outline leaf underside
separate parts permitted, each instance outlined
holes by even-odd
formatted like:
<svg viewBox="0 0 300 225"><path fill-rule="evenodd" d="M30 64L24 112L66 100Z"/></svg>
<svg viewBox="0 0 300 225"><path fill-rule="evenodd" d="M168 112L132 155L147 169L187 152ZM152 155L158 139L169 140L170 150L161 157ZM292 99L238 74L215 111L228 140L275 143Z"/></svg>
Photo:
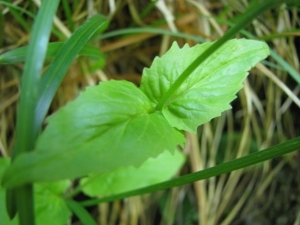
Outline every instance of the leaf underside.
<svg viewBox="0 0 300 225"><path fill-rule="evenodd" d="M132 166L124 168L120 168L114 171L102 174L92 174L85 178L81 179L80 183L83 187L83 192L87 195L92 197L103 196L107 196L124 192L151 185L168 180L175 175L185 161L184 153L176 149L174 154L172 154L168 151L165 151L156 158L150 158L146 161L138 168Z"/></svg>
<svg viewBox="0 0 300 225"><path fill-rule="evenodd" d="M182 145L185 140L183 133L170 126L162 114L158 112L150 113L153 109L149 101L142 91L133 84L126 81L113 81L105 82L95 87L88 87L87 90L80 95L77 100L70 103L50 119L48 126L39 138L34 152L20 156L4 176L9 182L5 185L10 186L18 185L29 182L40 181L45 182L78 177L94 172L100 173L114 170L120 167L132 166L139 166L150 157L155 157L165 150L173 152L177 145ZM16 169L20 172L15 173Z"/></svg>
<svg viewBox="0 0 300 225"><path fill-rule="evenodd" d="M243 81L252 67L267 56L269 52L268 46L262 42L242 39L228 41L200 65L194 71L164 106L162 111L155 111L156 104L168 90L189 64L205 51L212 43L197 45L191 48L186 44L181 50L175 42L171 48L163 57L155 59L151 67L144 70L140 88L126 81L115 81L103 82L95 87L89 87L74 101L70 103L49 119L49 124L37 141L35 151L18 157L4 175L2 183L7 187L13 187L30 182L43 181L54 181L67 178L74 178L84 176L90 173L102 173L112 171L122 167L139 166L150 157L155 157L167 150L173 152L177 145L183 145L185 139L181 130L184 130L195 133L198 126L221 114L225 110L230 108L230 103L236 96L237 91L241 89Z"/></svg>

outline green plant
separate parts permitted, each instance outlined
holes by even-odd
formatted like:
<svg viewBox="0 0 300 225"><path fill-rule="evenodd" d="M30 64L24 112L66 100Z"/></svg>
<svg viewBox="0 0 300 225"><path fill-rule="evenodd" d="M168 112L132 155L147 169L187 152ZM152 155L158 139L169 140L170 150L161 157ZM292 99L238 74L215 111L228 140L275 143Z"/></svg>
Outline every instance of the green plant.
<svg viewBox="0 0 300 225"><path fill-rule="evenodd" d="M236 93L240 88L247 71L259 61L267 56L268 50L267 45L256 41L238 40L226 41L242 27L248 19L252 18L271 5L270 1L266 1L259 9L247 14L241 22L221 39L213 44L209 43L191 48L187 46L180 50L175 43L169 52L163 57L155 60L151 68L144 71L141 89L126 81L111 81L89 89L76 100L63 109L49 120L49 125L39 138L35 147L36 151L18 156L22 152L18 150L25 142L24 149L33 149L33 144L54 94L69 65L83 46L100 25L105 25L106 21L102 16L96 16L90 19L82 29L75 32L69 40L64 43L41 80L39 77L40 71L31 71L25 67L23 79L31 74L36 74L35 79L29 80L21 87L33 95L21 98L20 108L26 112L18 114L18 121L25 121L32 124L19 123L18 128L24 126L17 134L19 138L31 129L30 137L23 140L17 139L14 155L15 160L3 175L2 183L5 188L14 188L18 201L18 210L24 213L24 205L28 204L22 196L30 196L30 183L45 181L46 182L69 178L74 178L91 173L113 171L120 167L133 165L138 166L150 157L155 157L165 150L174 151L176 145L182 145L185 141L181 130L195 132L197 126L208 121L228 108ZM135 192L90 202L82 205L95 204L99 202L167 188L214 176L263 161L299 149L299 138L261 152L193 174ZM79 204L66 199L68 207L75 213L85 215L80 218L84 221L89 219ZM26 223L25 214L20 214L20 222L26 224L32 224L32 216ZM120 162L115 159L130 154L135 157ZM229 71L235 71L230 74L230 80L223 76ZM145 150L138 153L135 149L143 148ZM28 46L27 57L32 55ZM69 168L65 171L65 163L69 163ZM37 57L37 61L42 62L43 57ZM14 204L14 200L10 199L7 203ZM101 154L108 158L95 157ZM10 215L15 214L16 210L12 209ZM39 87L38 91L30 87ZM63 188L69 188L66 182ZM101 152L109 148L109 152ZM232 48L236 49L232 55ZM210 54L214 58L207 58ZM85 156L84 161L82 157L83 152ZM77 40L82 35L83 39ZM26 104L31 101L31 105Z"/></svg>

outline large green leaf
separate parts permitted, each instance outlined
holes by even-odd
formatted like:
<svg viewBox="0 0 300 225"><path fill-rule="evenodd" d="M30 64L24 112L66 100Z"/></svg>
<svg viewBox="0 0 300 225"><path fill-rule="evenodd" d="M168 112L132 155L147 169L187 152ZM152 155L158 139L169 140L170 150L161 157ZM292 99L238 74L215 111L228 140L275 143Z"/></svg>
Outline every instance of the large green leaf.
<svg viewBox="0 0 300 225"><path fill-rule="evenodd" d="M17 158L11 166L6 172L2 181L4 186L9 187L17 186L25 183L39 181L53 181L68 178L73 178L86 175L93 172L107 172L118 168L132 165L139 166L150 157L155 157L165 150L173 151L178 144L182 145L185 139L182 133L176 129L172 128L160 112L155 112L147 96L138 88L132 83L125 81L111 81L102 83L95 87L89 87L75 101L70 103L59 111L56 115L49 119L49 125L39 138L37 142L35 151L28 154L24 154Z"/></svg>
<svg viewBox="0 0 300 225"><path fill-rule="evenodd" d="M142 81L141 89L125 81L112 81L90 88L77 99L50 119L48 127L38 140L35 152L21 156L16 161L6 172L3 179L3 184L8 187L14 187L25 183L37 181L53 181L66 178L73 178L86 175L93 172L101 173L115 170L121 167L141 165L148 157L154 157L166 150L174 151L175 146L184 142L184 136L176 129L194 132L198 125L208 121L230 107L229 103L235 98L236 93L241 87L248 70L267 55L269 51L267 45L258 41L242 40L230 40L202 63L175 92L160 111L156 106L187 66L206 50L211 44L198 45L192 48L184 46L181 50L175 42L170 50L161 58L156 58L150 69L145 69Z"/></svg>
<svg viewBox="0 0 300 225"><path fill-rule="evenodd" d="M184 154L177 150L176 149L175 154L171 154L169 151L165 151L156 158L150 158L146 161L138 168L132 166L124 168L120 168L114 171L102 174L93 174L86 178L81 179L80 183L83 187L83 192L88 195L93 197L100 196L106 196L120 193L155 184L169 179L176 174L184 162L185 160Z"/></svg>
<svg viewBox="0 0 300 225"><path fill-rule="evenodd" d="M216 51L199 66L194 71L179 88L163 108L162 113L171 125L181 130L186 130L190 132L195 133L198 126L206 122L219 115L224 111L230 108L230 103L236 96L237 91L242 88L242 82L248 74L247 71L262 59L266 58L269 53L269 47L263 42L243 39L237 40L236 39L227 42ZM141 85L141 89L148 97L155 107L159 101L170 88L187 67L208 48L214 43L206 43L201 45L197 45L191 48L187 45L180 49L175 41L170 49L164 56L155 58L151 67L144 70Z"/></svg>

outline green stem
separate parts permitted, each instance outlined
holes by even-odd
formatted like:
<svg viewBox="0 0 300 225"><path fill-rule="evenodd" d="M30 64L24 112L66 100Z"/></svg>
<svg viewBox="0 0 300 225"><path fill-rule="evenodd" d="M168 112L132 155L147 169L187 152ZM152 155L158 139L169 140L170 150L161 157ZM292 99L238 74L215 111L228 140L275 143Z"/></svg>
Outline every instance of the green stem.
<svg viewBox="0 0 300 225"><path fill-rule="evenodd" d="M15 189L16 193L17 205L19 213L18 215L19 217L19 224L22 225L34 225L35 218L34 215L34 204L33 191L32 184L28 184L30 185L25 185L19 188Z"/></svg>
<svg viewBox="0 0 300 225"><path fill-rule="evenodd" d="M186 69L178 78L170 88L160 100L156 106L156 110L161 111L164 106L170 99L181 85L196 68L203 62L222 45L241 30L243 28L255 18L261 14L265 11L285 1L283 0L267 0L264 1L256 7L251 7L249 11L249 8L244 15L237 24L226 32L220 39L215 42L201 55L189 65Z"/></svg>

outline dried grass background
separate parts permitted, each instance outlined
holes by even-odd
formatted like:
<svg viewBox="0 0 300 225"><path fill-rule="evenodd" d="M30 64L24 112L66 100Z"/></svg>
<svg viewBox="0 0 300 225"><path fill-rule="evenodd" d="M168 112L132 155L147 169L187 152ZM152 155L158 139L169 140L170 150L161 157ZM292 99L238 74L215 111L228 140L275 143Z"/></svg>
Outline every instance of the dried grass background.
<svg viewBox="0 0 300 225"><path fill-rule="evenodd" d="M145 225L197 224L201 225L230 224L300 224L300 151L241 170L163 192L99 205L90 210L100 224L107 225L119 224L126 225L140 224ZM237 98L232 104L232 109L225 112L219 117L199 127L198 135L186 134L188 142L183 150L187 157L187 162L178 175L197 171L247 154L254 151L263 149L300 135L300 102L299 98L300 86L281 66L270 57L253 68ZM71 23L64 7L60 5L54 24L56 34L52 34L51 41L63 41L72 34L73 25L75 29L93 14L100 13L110 18L111 22L105 33L122 29L137 28L160 28L183 34L195 35L204 40L213 41L222 36L230 26L226 23L235 16L244 12L250 1L218 0L209 1L205 0L173 0L153 2L144 0L72 0L66 2L71 8ZM87 86L96 85L100 82L112 79L125 79L139 85L143 67L149 67L155 56L161 56L169 49L173 41L177 41L181 47L187 42L190 46L200 43L193 40L155 33L142 32L109 37L92 42L93 46L98 46L106 56L106 63L104 67L91 72L91 61L85 57L79 57L74 61L58 91L49 111L49 116L74 98ZM258 39L262 39L299 73L300 33L299 9L283 6L265 13L248 25L245 29ZM9 65L0 65L0 149L2 157L8 157L11 153L15 137L17 101L20 93L20 79L23 63ZM5 6L0 4L2 13L0 31L0 53L28 44L33 19L21 12L21 19ZM28 1L18 0L13 3L32 12L37 11L40 0ZM81 224L74 219L70 224ZM239 34L236 38L243 38L244 34ZM149 12L143 15L148 6Z"/></svg>

